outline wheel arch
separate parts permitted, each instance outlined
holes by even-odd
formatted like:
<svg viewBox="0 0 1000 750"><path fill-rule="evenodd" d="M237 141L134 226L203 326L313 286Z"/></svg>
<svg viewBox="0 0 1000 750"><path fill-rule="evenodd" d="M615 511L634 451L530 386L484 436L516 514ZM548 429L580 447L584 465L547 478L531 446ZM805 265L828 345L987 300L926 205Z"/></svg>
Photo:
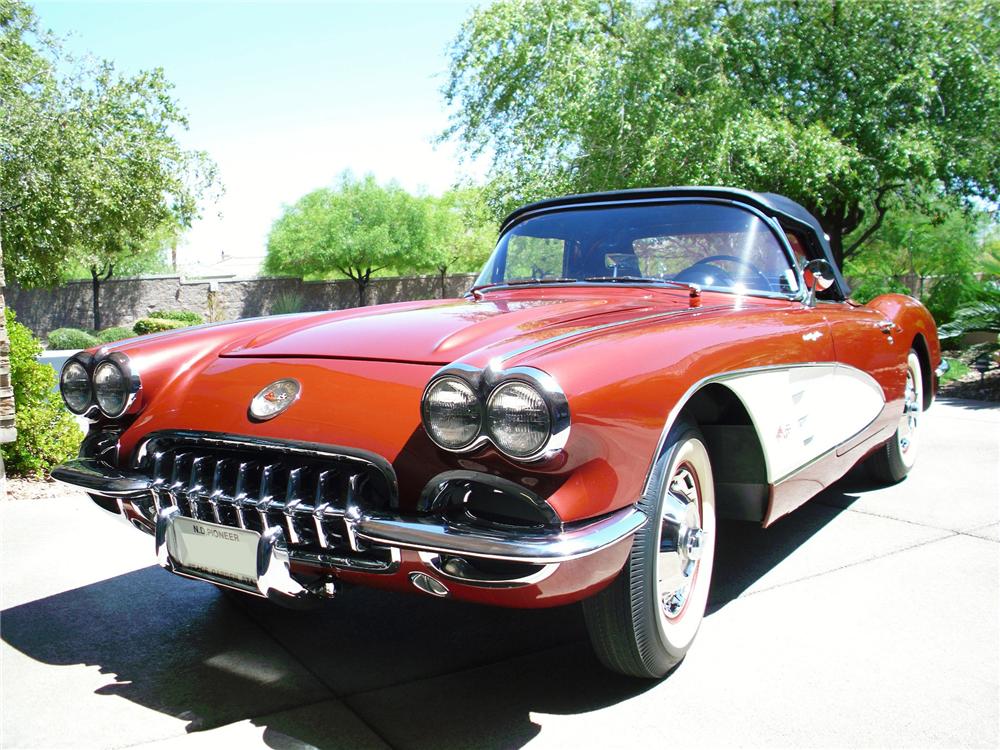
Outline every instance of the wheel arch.
<svg viewBox="0 0 1000 750"><path fill-rule="evenodd" d="M925 411L932 405L934 394L933 374L930 357L929 348L923 335L919 333L914 337L911 347L917 354L921 368L921 377L923 389L923 402L922 407Z"/></svg>
<svg viewBox="0 0 1000 750"><path fill-rule="evenodd" d="M765 516L770 494L764 450L755 425L748 410L736 393L722 382L708 382L694 391L675 412L674 423L682 420L697 426L704 436L712 467L716 499L716 511L719 517L762 522ZM668 424L665 435L673 425Z"/></svg>

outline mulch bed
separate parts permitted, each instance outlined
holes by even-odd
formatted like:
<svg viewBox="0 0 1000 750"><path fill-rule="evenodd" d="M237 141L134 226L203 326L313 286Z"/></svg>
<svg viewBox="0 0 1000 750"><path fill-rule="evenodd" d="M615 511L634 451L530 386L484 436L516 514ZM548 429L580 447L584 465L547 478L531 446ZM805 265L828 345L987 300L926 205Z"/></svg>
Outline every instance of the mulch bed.
<svg viewBox="0 0 1000 750"><path fill-rule="evenodd" d="M939 390L939 396L957 398L1000 402L1000 369L994 369L986 374L985 378L981 378L980 374L974 370L959 380L943 383Z"/></svg>
<svg viewBox="0 0 1000 750"><path fill-rule="evenodd" d="M7 477L6 481L7 499L14 500L47 500L62 497L75 491L53 480L43 479L31 479Z"/></svg>

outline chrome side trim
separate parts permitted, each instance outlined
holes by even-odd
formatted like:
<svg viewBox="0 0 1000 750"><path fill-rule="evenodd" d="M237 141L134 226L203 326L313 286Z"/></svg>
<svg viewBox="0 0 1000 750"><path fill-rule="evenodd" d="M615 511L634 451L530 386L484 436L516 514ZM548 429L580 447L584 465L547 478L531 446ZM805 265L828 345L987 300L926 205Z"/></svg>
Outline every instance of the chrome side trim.
<svg viewBox="0 0 1000 750"><path fill-rule="evenodd" d="M689 387L669 412L656 447L647 470L644 494L654 490L651 483L655 463L664 451L666 440L678 417L692 397L703 388L714 383L721 383L750 374L773 371L815 367L820 366L832 366L845 367L844 363L834 362L816 361L812 362L759 366L710 375L699 380ZM781 477L781 482L827 455L830 451L824 451L823 455L819 456L792 472ZM868 427L864 427L857 433L829 449L835 451L843 445L852 441ZM744 404L753 423L754 416L751 410ZM753 428L759 433L759 426L754 421ZM778 483L769 477L768 483L772 485ZM733 395L739 400L740 396L733 390Z"/></svg>
<svg viewBox="0 0 1000 750"><path fill-rule="evenodd" d="M356 534L368 542L459 556L467 556L545 565L573 560L593 554L631 536L647 522L647 516L633 505L598 520L565 525L559 532L537 532L488 530L427 519L407 520L384 517L362 517L357 523Z"/></svg>

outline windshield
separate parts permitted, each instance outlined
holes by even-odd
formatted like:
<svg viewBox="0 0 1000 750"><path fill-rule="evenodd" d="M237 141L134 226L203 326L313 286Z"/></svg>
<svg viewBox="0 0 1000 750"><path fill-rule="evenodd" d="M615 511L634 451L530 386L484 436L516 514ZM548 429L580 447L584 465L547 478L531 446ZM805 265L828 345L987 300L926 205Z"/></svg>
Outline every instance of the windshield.
<svg viewBox="0 0 1000 750"><path fill-rule="evenodd" d="M791 294L799 290L799 280L788 255L766 223L750 211L731 205L687 202L620 207L572 207L526 219L505 232L478 279L475 286L564 282L614 283L619 282L677 282L736 292Z"/></svg>

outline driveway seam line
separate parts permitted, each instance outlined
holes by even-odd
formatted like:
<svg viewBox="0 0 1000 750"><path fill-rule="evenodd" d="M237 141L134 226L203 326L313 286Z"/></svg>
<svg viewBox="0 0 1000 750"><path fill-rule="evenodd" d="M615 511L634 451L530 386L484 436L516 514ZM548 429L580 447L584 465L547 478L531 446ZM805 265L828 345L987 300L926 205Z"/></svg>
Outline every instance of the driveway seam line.
<svg viewBox="0 0 1000 750"><path fill-rule="evenodd" d="M959 536L964 536L960 533L949 531L946 535L926 540L878 555L842 565L828 570L812 574L764 588L748 592L737 596L735 600L742 599L804 581L809 580L892 556L904 552Z"/></svg>
<svg viewBox="0 0 1000 750"><path fill-rule="evenodd" d="M346 700L314 670L288 648L285 644L266 628L249 612L238 607L249 621L272 641L296 663L298 664L324 688L331 696L325 700L335 699L339 701L370 731L391 750L398 750L378 730L348 704ZM315 705L314 702L306 705Z"/></svg>
<svg viewBox="0 0 1000 750"><path fill-rule="evenodd" d="M899 518L889 515L853 508L849 506L841 506L819 500L815 500L810 503L825 507L835 509L842 511L847 511L882 519L889 520L944 532L950 532L959 534L964 532L956 530L924 523L907 519ZM991 522L989 525L996 522Z"/></svg>

